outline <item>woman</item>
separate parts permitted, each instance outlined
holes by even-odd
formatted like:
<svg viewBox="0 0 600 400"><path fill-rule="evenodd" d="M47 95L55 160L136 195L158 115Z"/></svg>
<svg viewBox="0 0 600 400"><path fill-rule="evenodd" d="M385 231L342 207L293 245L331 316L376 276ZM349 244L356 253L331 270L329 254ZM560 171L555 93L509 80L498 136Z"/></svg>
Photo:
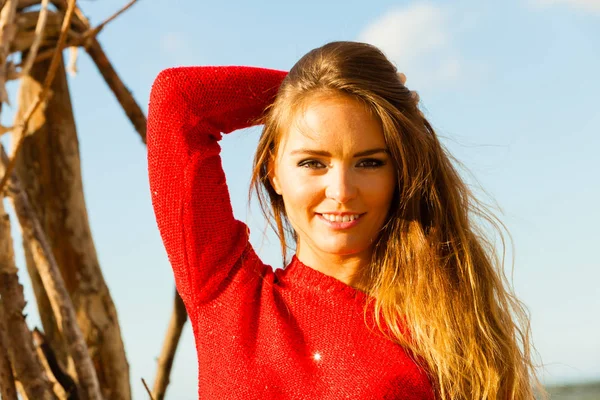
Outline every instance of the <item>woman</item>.
<svg viewBox="0 0 600 400"><path fill-rule="evenodd" d="M202 399L532 399L533 368L529 352L528 326L521 306L508 289L492 246L477 229L472 216L494 220L480 207L455 169L431 127L418 108L418 102L392 64L377 48L363 43L335 42L309 52L288 72L246 67L186 67L164 70L157 78L151 93L148 124L148 153L150 186L158 225L194 330L199 361L199 393ZM261 123L264 127L256 153L252 185L279 235L285 264L288 246L297 248L287 268L275 271L258 258L248 240L248 227L234 219L219 155L221 134Z"/></svg>

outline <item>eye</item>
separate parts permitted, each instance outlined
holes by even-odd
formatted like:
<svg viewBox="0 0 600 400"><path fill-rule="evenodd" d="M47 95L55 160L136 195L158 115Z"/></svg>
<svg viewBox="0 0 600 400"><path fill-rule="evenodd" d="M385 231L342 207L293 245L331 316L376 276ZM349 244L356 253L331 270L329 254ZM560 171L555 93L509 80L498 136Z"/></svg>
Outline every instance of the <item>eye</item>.
<svg viewBox="0 0 600 400"><path fill-rule="evenodd" d="M316 160L304 160L298 163L299 168L300 167L310 169L318 169L325 168L324 164Z"/></svg>
<svg viewBox="0 0 600 400"><path fill-rule="evenodd" d="M358 166L364 168L370 169L374 169L382 166L385 165L385 162L381 160L377 159L364 159L366 160L361 160Z"/></svg>

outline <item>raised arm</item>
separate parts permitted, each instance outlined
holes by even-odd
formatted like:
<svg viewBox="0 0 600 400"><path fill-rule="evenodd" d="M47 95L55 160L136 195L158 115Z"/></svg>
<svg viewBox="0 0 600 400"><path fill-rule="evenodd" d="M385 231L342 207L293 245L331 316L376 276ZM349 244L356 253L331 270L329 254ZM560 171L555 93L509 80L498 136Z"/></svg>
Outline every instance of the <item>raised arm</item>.
<svg viewBox="0 0 600 400"><path fill-rule="evenodd" d="M221 161L219 141L223 133L251 126L273 100L286 72L250 67L178 67L162 71L153 84L149 104L147 138L149 179L152 200L158 226L174 272L177 287L190 313L193 307L214 293L226 278L248 244L248 233L246 225L234 219Z"/></svg>

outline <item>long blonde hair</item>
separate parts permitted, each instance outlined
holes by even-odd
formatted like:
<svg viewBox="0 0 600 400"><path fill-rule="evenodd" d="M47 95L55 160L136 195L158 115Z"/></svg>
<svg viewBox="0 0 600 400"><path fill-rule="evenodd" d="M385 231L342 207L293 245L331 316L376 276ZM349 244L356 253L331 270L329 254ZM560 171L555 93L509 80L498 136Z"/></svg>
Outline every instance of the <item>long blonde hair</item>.
<svg viewBox="0 0 600 400"><path fill-rule="evenodd" d="M297 238L286 217L282 197L276 193L269 180L269 162L275 155L280 139L299 104L310 95L321 92L343 93L363 102L381 121L386 143L398 173L397 186L388 219L376 241L370 266L360 272L359 281L373 300L377 325L392 340L405 347L426 370L440 399L530 399L534 397L534 387L540 387L532 362L529 323L525 309L512 292L503 271L503 260L498 257L491 237L485 235L478 222L486 221L503 236L503 225L470 191L409 91L398 78L397 69L378 48L367 44L352 42L334 42L311 51L297 62L283 82L274 102L265 113L263 130L255 156L251 188L256 191L263 211L280 238L283 257L286 263L286 235Z"/></svg>

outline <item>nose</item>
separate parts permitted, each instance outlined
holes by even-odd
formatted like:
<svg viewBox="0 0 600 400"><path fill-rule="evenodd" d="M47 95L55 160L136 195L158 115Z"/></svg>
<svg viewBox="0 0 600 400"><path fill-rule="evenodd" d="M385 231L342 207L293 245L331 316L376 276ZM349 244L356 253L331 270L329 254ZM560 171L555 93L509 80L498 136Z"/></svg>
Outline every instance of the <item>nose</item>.
<svg viewBox="0 0 600 400"><path fill-rule="evenodd" d="M328 172L328 178L326 190L326 197L336 201L341 204L346 203L356 197L358 189L355 181L349 172L342 168L336 169L334 168Z"/></svg>

